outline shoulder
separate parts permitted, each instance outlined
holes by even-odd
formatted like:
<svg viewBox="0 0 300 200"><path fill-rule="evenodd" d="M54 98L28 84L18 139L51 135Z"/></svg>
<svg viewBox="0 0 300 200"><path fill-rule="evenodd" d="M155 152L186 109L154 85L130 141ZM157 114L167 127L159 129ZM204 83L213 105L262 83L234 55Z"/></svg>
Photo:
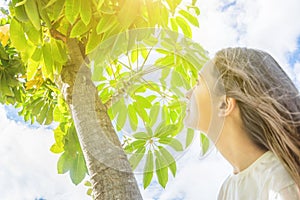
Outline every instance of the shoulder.
<svg viewBox="0 0 300 200"><path fill-rule="evenodd" d="M252 199L256 199L260 196L261 197L266 197L265 195L270 196L269 191L276 193L276 194L288 187L295 184L295 183L283 165L279 160L273 153L269 151L262 156L250 166L248 168L236 175L230 175L223 183L219 193L219 197L230 196L234 199L238 199L245 198L244 194L249 194L256 195L251 197ZM240 198L233 198L238 197Z"/></svg>
<svg viewBox="0 0 300 200"><path fill-rule="evenodd" d="M265 173L262 173L262 179L261 181L264 186L263 188L265 188L269 190L271 189L276 192L278 192L282 190L283 189L295 184L295 183L291 176L280 160L271 152L269 152L269 156L267 160L266 159Z"/></svg>

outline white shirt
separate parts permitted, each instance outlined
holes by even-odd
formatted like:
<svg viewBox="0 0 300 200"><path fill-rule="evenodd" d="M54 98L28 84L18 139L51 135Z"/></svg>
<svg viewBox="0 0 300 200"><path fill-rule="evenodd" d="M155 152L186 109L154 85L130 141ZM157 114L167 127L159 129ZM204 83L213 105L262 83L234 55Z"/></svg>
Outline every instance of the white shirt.
<svg viewBox="0 0 300 200"><path fill-rule="evenodd" d="M277 157L270 151L265 153L247 168L237 174L233 174L228 177L223 184L219 193L218 199L221 200L300 200L300 191L295 182L284 167Z"/></svg>

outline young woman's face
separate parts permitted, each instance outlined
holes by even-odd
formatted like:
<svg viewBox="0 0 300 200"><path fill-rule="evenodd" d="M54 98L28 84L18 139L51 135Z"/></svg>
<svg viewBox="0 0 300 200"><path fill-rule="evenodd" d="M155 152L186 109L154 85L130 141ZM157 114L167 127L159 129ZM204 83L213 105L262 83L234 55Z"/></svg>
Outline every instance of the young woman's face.
<svg viewBox="0 0 300 200"><path fill-rule="evenodd" d="M186 97L189 101L187 105L186 112L186 116L184 120L185 125L188 127L202 131L206 133L207 133L210 123L212 112L211 102L209 90L207 85L206 82L203 77L199 74L197 82L195 86L190 90L186 93Z"/></svg>

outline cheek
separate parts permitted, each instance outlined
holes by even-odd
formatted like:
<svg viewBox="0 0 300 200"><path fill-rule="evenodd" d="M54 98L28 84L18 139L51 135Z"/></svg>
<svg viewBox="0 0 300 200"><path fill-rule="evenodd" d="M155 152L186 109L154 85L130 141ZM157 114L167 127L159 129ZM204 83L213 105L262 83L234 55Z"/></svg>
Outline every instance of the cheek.
<svg viewBox="0 0 300 200"><path fill-rule="evenodd" d="M198 108L197 109L200 117L199 120L199 126L200 130L201 130L207 133L207 131L208 131L211 119L211 111L212 113L210 98L208 91L207 93L205 92L198 96L198 101L197 99L198 104Z"/></svg>

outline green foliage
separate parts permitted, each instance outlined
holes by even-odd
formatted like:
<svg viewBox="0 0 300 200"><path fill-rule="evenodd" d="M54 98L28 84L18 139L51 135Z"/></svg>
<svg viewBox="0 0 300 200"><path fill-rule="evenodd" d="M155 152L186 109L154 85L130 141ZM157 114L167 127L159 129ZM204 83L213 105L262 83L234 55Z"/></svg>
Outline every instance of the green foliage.
<svg viewBox="0 0 300 200"><path fill-rule="evenodd" d="M69 172L73 183L78 184L83 180L87 172L86 166L73 122L68 107L58 87L58 78L63 68L69 60L68 52L66 46L69 38L75 38L84 50L85 56L94 60L93 80L97 83L97 87L101 101L109 106L108 113L115 126L116 131L122 131L128 126L134 134L130 137L125 136L124 150L128 155L133 170L141 166L141 161L145 159L143 169L144 176L143 180L144 188L148 187L155 173L159 183L165 188L168 181L169 170L174 177L177 169L172 152L181 152L190 145L194 137L194 130L188 130L184 146L177 137L179 133L183 131L182 121L185 114L185 106L180 99L184 97L182 91L190 88L194 83L197 72L206 61L208 56L201 46L179 37L177 33L183 33L187 38L192 38L191 25L199 27L197 16L201 13L195 5L195 1L185 5L179 0L137 1L127 0L93 0L89 1L81 0L13 0L10 4L10 39L8 45L0 46L0 99L1 103L10 103L21 109L19 113L26 121L37 122L44 125L48 125L55 121L59 124L54 131L55 142L50 149L53 153L61 154L57 164L58 173L64 173ZM160 27L171 31L161 33L162 42L153 36L154 29L145 30L141 33L131 34L129 39L125 37L129 30L134 30L151 27ZM153 51L159 56L150 67L146 64ZM156 82L145 78L154 71L158 72ZM137 132L138 128L142 124L146 130ZM123 62L122 56L127 58L128 63ZM149 48L157 45L162 48ZM119 37L111 37L118 33ZM91 187L87 193L91 194ZM206 144L204 137L202 141Z"/></svg>
<svg viewBox="0 0 300 200"><path fill-rule="evenodd" d="M78 184L84 179L87 172L87 170L81 147L80 147L76 131L73 123L61 123L59 127L55 130L57 135L55 139L60 140L55 142L61 142L65 151L64 152L60 157L57 164L57 169L59 174L63 174L69 171L72 182L77 185ZM56 132L60 132L60 130L63 135L67 131L66 135L61 136ZM63 133L61 129L65 129Z"/></svg>

